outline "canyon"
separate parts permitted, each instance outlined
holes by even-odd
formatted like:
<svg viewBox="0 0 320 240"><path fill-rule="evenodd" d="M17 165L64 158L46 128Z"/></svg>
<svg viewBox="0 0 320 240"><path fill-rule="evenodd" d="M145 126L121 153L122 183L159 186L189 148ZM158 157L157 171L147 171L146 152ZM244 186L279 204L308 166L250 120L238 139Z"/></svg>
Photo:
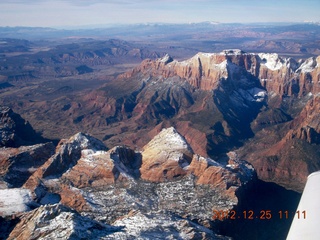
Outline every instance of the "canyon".
<svg viewBox="0 0 320 240"><path fill-rule="evenodd" d="M314 38L318 33L318 26L308 26L315 31L310 35L293 25L290 32L284 32L280 26L261 31L259 27L209 26L205 23L195 26L180 26L181 30L164 41L158 31L173 26L147 26L153 34L147 46L147 36L124 36L125 40L74 37L62 39L34 41L32 37L36 30L28 29L30 40L4 39L0 44L0 239L46 239L64 237L71 239L87 238L98 239L150 239L163 237L177 239L285 239L292 219L279 219L278 210L294 212L309 174L320 169L320 94L320 58ZM239 45L233 42L215 43L213 49L219 51L202 51L212 48L201 40L209 34L214 39L228 36L226 30L238 29ZM269 222L260 219L259 212L271 210L272 218ZM193 40L179 41L188 31L193 32ZM252 220L242 214L251 210L255 214ZM297 35L305 37L304 43L289 37ZM243 46L246 50L222 48L230 46ZM110 34L118 34L116 29L110 30ZM278 54L264 50L276 49ZM274 36L263 31L275 32ZM237 213L235 220L230 213ZM248 33L252 38L244 40Z"/></svg>

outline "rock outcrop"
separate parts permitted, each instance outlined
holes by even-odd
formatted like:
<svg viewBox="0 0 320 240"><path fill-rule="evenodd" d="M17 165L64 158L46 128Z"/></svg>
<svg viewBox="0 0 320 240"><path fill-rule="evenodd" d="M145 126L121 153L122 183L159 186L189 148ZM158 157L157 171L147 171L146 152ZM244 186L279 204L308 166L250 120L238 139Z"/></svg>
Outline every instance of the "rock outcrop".
<svg viewBox="0 0 320 240"><path fill-rule="evenodd" d="M150 141L144 148L142 154L142 165L140 169L141 173L141 178L145 180L156 182L162 182L166 180L172 180L179 177L183 176L187 174L187 172L184 168L190 164L193 154L193 152L191 148L184 138L172 127L163 130Z"/></svg>
<svg viewBox="0 0 320 240"><path fill-rule="evenodd" d="M71 209L59 204L54 205L45 205L23 215L20 221L9 235L8 239L22 239L20 240L29 239L82 239L86 238L95 239L103 239L113 232L119 230L119 228L108 226L85 217L83 217L78 213Z"/></svg>
<svg viewBox="0 0 320 240"><path fill-rule="evenodd" d="M44 141L34 130L28 122L23 119L20 115L15 113L8 107L1 106L0 109L0 147L18 147L22 145L30 145Z"/></svg>
<svg viewBox="0 0 320 240"><path fill-rule="evenodd" d="M287 139L291 139L296 138L304 140L311 144L320 144L320 120L319 122L320 116L320 95L318 94L311 98L298 116L294 119L290 125L291 130L287 133Z"/></svg>
<svg viewBox="0 0 320 240"><path fill-rule="evenodd" d="M56 150L56 153L52 156L39 168L31 176L22 187L32 190L34 194L34 197L39 203L42 198L46 197L47 188L61 195L61 202L65 204L72 205L73 208L78 209L84 209L87 205L81 194L75 189L73 189L71 185L65 184L58 184L54 181L49 181L52 179L57 179L70 169L75 166L81 157L82 150L87 150L95 152L107 149L102 142L92 137L82 133L78 133L67 140L61 140Z"/></svg>
<svg viewBox="0 0 320 240"><path fill-rule="evenodd" d="M47 143L43 144L39 144L30 146L22 146L18 148L2 148L0 151L0 188L1 190L1 185L6 186L13 188L21 187L34 172L41 166L54 154L55 148L52 143Z"/></svg>
<svg viewBox="0 0 320 240"><path fill-rule="evenodd" d="M92 151L107 150L103 143L96 139L92 137L82 133L78 133L70 138L69 140L62 140L59 144L57 148L56 153L47 160L28 180L24 185L25 187L33 189L37 187L39 183L39 179L50 177L59 177L65 172L71 168L76 165L81 156L81 151L87 149L91 149Z"/></svg>
<svg viewBox="0 0 320 240"><path fill-rule="evenodd" d="M99 151L95 152L92 150L82 150L82 156L74 167L64 174L62 175L61 180L64 182L70 182L70 184L78 188L93 187L102 187L108 185L113 184L117 181L127 181L137 175L139 175L138 167L139 155L129 148L123 146L119 146L107 151Z"/></svg>
<svg viewBox="0 0 320 240"><path fill-rule="evenodd" d="M183 137L173 128L173 127L166 129L164 129L149 142L144 148L142 154L142 165L140 169L142 179L154 182L165 182L180 178L189 174L197 177L196 184L204 185L208 185L216 189L220 189L225 195L229 195L235 201L237 201L235 194L238 188L244 184L245 184L254 177L254 171L253 167L235 157L229 157L229 163L225 166L209 158L206 158L194 153L189 145ZM230 152L230 156L236 155Z"/></svg>

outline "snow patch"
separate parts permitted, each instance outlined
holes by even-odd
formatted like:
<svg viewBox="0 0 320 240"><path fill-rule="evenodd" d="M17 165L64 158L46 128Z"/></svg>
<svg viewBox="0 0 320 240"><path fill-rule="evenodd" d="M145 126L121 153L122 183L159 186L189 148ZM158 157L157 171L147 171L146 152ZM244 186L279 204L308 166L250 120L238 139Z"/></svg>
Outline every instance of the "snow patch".
<svg viewBox="0 0 320 240"><path fill-rule="evenodd" d="M166 54L162 59L161 57L160 62L167 64L168 63L172 62L173 60L169 54Z"/></svg>
<svg viewBox="0 0 320 240"><path fill-rule="evenodd" d="M318 68L318 65L316 59L312 57L312 58L307 59L306 61L301 64L301 65L297 70L297 72L302 71L300 72L307 73L312 72L317 66Z"/></svg>
<svg viewBox="0 0 320 240"><path fill-rule="evenodd" d="M278 54L260 53L257 55L261 58L262 62L261 64L266 66L269 69L273 71L281 69L283 66L283 61L279 58Z"/></svg>
<svg viewBox="0 0 320 240"><path fill-rule="evenodd" d="M164 129L149 142L145 147L145 149L153 149L157 151L159 155L166 156L166 158L171 160L178 161L182 161L183 159L183 153L187 152L192 153L192 149L191 148L184 138L178 133L174 127L169 127L171 128Z"/></svg>
<svg viewBox="0 0 320 240"><path fill-rule="evenodd" d="M2 189L4 190L0 190L0 216L7 216L22 212L24 212L30 210L29 206L33 203L30 190L26 189Z"/></svg>
<svg viewBox="0 0 320 240"><path fill-rule="evenodd" d="M199 57L203 56L209 58L217 54L213 53L205 53L201 52L199 53L195 56L199 56Z"/></svg>
<svg viewBox="0 0 320 240"><path fill-rule="evenodd" d="M264 90L256 87L248 90L239 89L239 91L238 91L243 98L250 101L261 102L263 102L267 96L267 92Z"/></svg>

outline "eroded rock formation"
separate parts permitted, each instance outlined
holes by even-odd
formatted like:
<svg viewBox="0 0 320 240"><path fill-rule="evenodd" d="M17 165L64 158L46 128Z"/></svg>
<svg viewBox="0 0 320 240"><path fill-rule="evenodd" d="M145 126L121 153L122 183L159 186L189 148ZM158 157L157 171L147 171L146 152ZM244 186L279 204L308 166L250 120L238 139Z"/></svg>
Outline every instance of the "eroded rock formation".
<svg viewBox="0 0 320 240"><path fill-rule="evenodd" d="M0 109L0 147L6 146L7 147L18 147L22 145L30 145L44 141L34 130L28 122L23 119L20 115L14 112L8 107L1 106Z"/></svg>

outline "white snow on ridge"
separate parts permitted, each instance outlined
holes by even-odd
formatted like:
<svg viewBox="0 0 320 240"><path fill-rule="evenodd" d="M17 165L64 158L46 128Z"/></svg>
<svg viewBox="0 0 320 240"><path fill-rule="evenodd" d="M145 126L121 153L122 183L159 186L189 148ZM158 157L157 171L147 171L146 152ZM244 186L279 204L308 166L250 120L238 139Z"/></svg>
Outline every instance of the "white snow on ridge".
<svg viewBox="0 0 320 240"><path fill-rule="evenodd" d="M190 148L183 137L178 133L174 127L169 127L171 128L164 129L156 136L154 138L148 145L156 145L160 142L167 148L173 150L185 149L189 149Z"/></svg>
<svg viewBox="0 0 320 240"><path fill-rule="evenodd" d="M33 203L30 190L26 189L2 189L4 190L0 190L0 216L8 216L17 213L24 212L30 210L28 206L29 204Z"/></svg>
<svg viewBox="0 0 320 240"><path fill-rule="evenodd" d="M207 57L211 57L217 54L213 53L207 53L199 52L199 54L198 52L196 56L200 56L198 57L202 56Z"/></svg>
<svg viewBox="0 0 320 240"><path fill-rule="evenodd" d="M158 152L158 157L162 156L168 159L176 161L179 161L183 159L183 152L187 152L192 153L192 149L191 148L183 137L178 133L174 127L169 127L171 128L162 129L162 131L151 140L145 147L145 149L151 149Z"/></svg>
<svg viewBox="0 0 320 240"><path fill-rule="evenodd" d="M297 72L300 71L304 73L312 72L316 67L318 67L317 61L313 57L308 59L305 62L301 64L301 65L297 70Z"/></svg>
<svg viewBox="0 0 320 240"><path fill-rule="evenodd" d="M283 64L281 60L278 55L279 54L260 53L257 55L261 58L262 62L261 64L265 65L268 69L273 70L273 71L278 70L282 68Z"/></svg>
<svg viewBox="0 0 320 240"><path fill-rule="evenodd" d="M161 61L159 62L166 63L167 63L171 58L169 54L167 54L159 60Z"/></svg>

